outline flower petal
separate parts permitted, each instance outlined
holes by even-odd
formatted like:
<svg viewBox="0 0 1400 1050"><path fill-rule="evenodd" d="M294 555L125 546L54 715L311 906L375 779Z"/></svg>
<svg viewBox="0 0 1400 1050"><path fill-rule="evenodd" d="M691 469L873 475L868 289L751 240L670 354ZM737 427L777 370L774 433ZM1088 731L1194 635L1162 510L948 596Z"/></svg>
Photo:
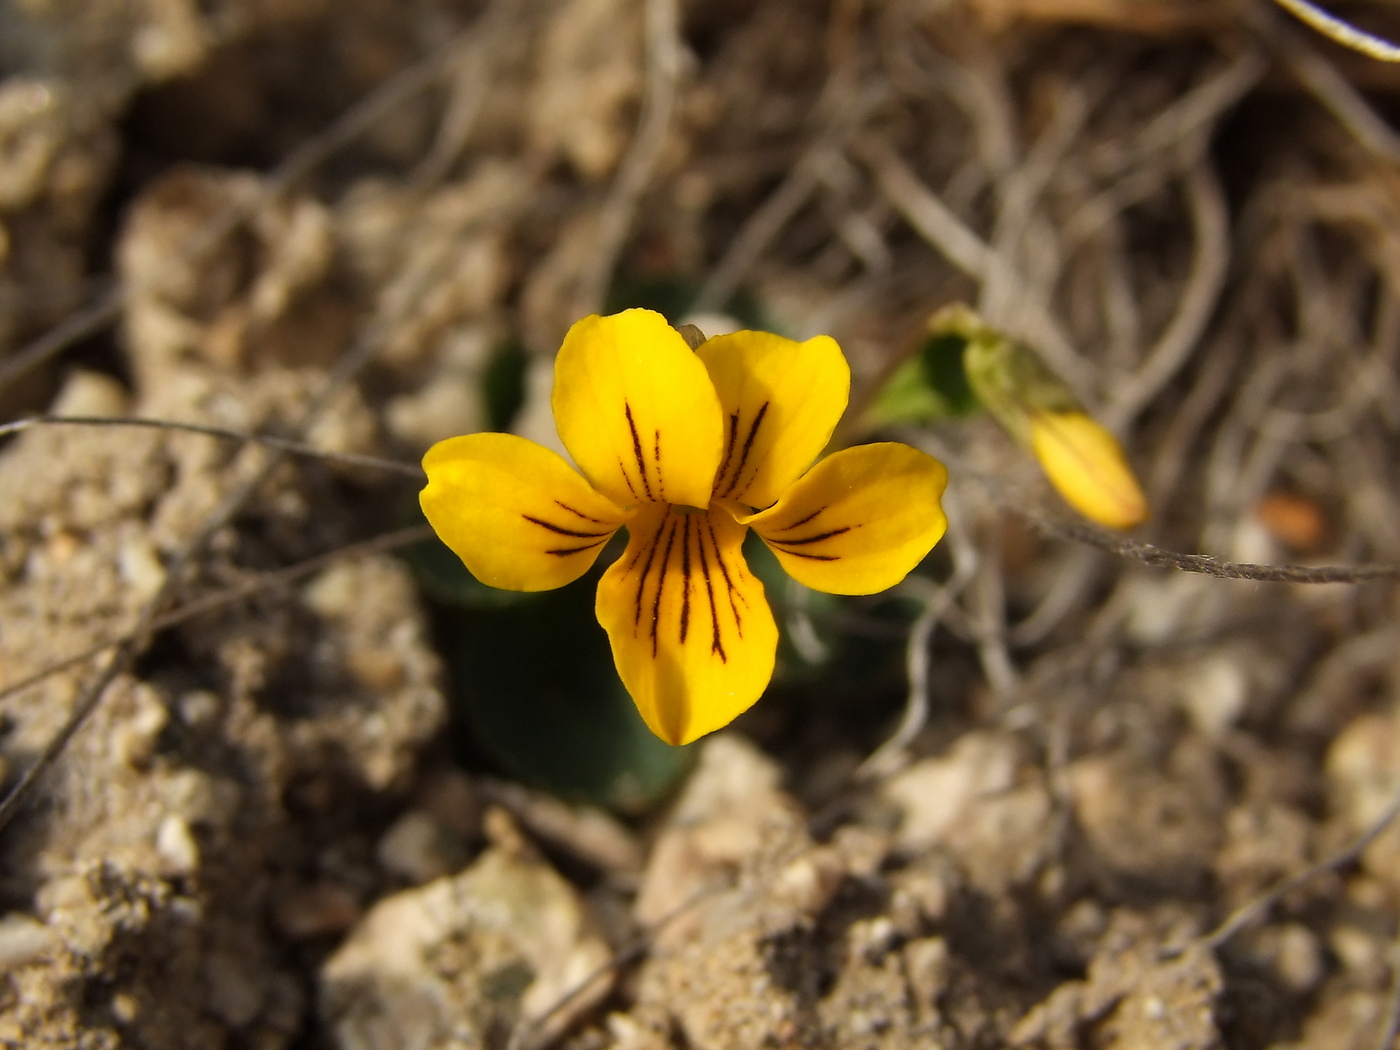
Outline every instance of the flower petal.
<svg viewBox="0 0 1400 1050"><path fill-rule="evenodd" d="M596 616L609 635L617 669L646 723L660 739L682 745L729 723L758 699L772 677L778 632L759 580L751 573L740 551L746 530L723 510L689 514L665 506L646 506L628 524L630 542L624 555L605 572L597 589Z"/></svg>
<svg viewBox="0 0 1400 1050"><path fill-rule="evenodd" d="M624 507L646 502L663 502L706 508L721 450L722 428L718 402L704 366L679 333L657 312L635 309L607 317L591 315L575 323L567 334L556 359L553 409L560 438L575 462L596 489Z"/></svg>
<svg viewBox="0 0 1400 1050"><path fill-rule="evenodd" d="M1029 422L1031 447L1049 480L1069 504L1090 520L1111 528L1127 530L1143 522L1148 516L1147 501L1121 447L1112 434L1082 411L1051 412L1042 411L1031 414Z"/></svg>
<svg viewBox="0 0 1400 1050"><path fill-rule="evenodd" d="M940 502L947 480L946 470L936 459L901 443L879 443L844 449L819 462L769 510L737 519L757 530L789 574L812 589L841 594L869 594L891 587L913 569L943 535L947 524Z"/></svg>
<svg viewBox="0 0 1400 1050"><path fill-rule="evenodd" d="M548 590L567 584L585 573L628 515L596 491L557 454L523 438L510 434L480 433L447 439L432 446L422 460L428 483L419 495L422 509L437 534L479 580L493 587L522 591Z"/></svg>
<svg viewBox="0 0 1400 1050"><path fill-rule="evenodd" d="M837 343L828 336L819 336L801 343L765 332L743 331L711 338L695 352L708 369L725 417L725 450L714 485L714 496L734 500L751 507L768 507L809 467L826 445L849 401L850 369Z"/></svg>

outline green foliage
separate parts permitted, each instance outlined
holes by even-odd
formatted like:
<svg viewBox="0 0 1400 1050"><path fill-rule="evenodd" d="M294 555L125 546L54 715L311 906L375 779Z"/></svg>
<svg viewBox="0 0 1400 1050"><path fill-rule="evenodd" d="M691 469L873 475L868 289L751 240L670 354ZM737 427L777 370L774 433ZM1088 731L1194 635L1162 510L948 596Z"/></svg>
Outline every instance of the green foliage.
<svg viewBox="0 0 1400 1050"><path fill-rule="evenodd" d="M615 670L607 638L593 614L594 594L601 569L596 568L580 580L556 591L527 595L511 606L473 612L458 611L442 616L443 648L452 670L452 695L472 745L509 775L565 798L604 806L623 812L642 812L663 798L689 766L691 749L668 746L653 735L641 719Z"/></svg>
<svg viewBox="0 0 1400 1050"><path fill-rule="evenodd" d="M508 431L525 400L528 357L522 345L515 338L501 341L494 349L482 377L482 394L486 406L488 428L493 431L502 432Z"/></svg>
<svg viewBox="0 0 1400 1050"><path fill-rule="evenodd" d="M963 353L967 340L961 333L940 331L927 337L912 356L900 365L885 383L870 410L871 423L881 425L929 423L969 414L977 410L979 403L969 384L963 364Z"/></svg>

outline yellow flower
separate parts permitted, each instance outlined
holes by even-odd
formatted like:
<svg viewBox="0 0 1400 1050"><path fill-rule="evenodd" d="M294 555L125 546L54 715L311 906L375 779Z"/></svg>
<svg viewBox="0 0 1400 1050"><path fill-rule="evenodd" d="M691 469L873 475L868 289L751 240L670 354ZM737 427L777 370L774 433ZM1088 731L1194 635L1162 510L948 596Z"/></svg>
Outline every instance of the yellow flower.
<svg viewBox="0 0 1400 1050"><path fill-rule="evenodd" d="M1125 530L1142 523L1148 516L1147 502L1121 447L1112 434L1082 411L1040 411L1029 414L1029 428L1032 451L1051 483L1067 502L1087 518L1110 528Z"/></svg>
<svg viewBox="0 0 1400 1050"><path fill-rule="evenodd" d="M525 591L557 588L582 576L620 526L628 529L629 545L599 581L595 611L610 640L617 671L646 723L664 741L682 745L729 723L759 698L773 673L778 632L761 584L744 561L740 547L749 528L755 529L793 578L815 589L844 594L873 593L896 584L927 554L947 526L940 503L947 472L936 460L903 444L881 443L841 450L807 469L825 446L848 401L849 369L837 343L825 335L800 343L767 333L742 332L710 338L695 350L657 312L630 310L613 316L588 316L571 327L556 358L553 409L560 438L583 476L555 453L515 435L486 433L451 438L430 448L422 462L429 481L419 497L430 524L473 574L487 585Z"/></svg>

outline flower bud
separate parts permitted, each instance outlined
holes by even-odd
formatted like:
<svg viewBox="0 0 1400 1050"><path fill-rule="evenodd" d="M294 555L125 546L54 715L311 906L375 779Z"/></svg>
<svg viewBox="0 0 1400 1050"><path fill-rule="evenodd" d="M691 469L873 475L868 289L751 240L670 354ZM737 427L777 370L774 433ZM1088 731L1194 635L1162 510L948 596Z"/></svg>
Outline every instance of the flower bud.
<svg viewBox="0 0 1400 1050"><path fill-rule="evenodd" d="M1143 522L1149 514L1145 497L1117 439L1087 414L1069 389L1027 349L990 326L967 307L959 304L943 309L930 320L930 330L955 332L964 338L963 361L968 383L981 403L1018 443L1032 451L1053 486L1076 511L1094 522L1114 529L1127 529Z"/></svg>
<svg viewBox="0 0 1400 1050"><path fill-rule="evenodd" d="M1130 529L1145 520L1148 513L1146 499L1119 444L1112 434L1082 411L1056 412L1032 412L1029 418L1031 449L1052 485L1073 508L1090 520L1113 529Z"/></svg>

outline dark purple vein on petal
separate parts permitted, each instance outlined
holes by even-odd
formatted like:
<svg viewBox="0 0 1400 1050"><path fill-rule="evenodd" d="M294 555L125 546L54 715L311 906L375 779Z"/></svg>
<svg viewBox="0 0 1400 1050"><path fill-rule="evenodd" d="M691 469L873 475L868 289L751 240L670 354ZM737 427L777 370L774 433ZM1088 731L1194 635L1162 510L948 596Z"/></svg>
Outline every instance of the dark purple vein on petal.
<svg viewBox="0 0 1400 1050"><path fill-rule="evenodd" d="M618 462L619 472L623 478L630 492L634 499L640 500L640 496L633 485L620 456L619 455Z"/></svg>
<svg viewBox="0 0 1400 1050"><path fill-rule="evenodd" d="M771 543L787 546L802 546L822 541L851 531L854 526L846 526L810 536L797 539L784 540L770 539Z"/></svg>
<svg viewBox="0 0 1400 1050"><path fill-rule="evenodd" d="M588 515L558 500L554 500L555 504L566 511L584 520L599 524L607 524L607 522Z"/></svg>
<svg viewBox="0 0 1400 1050"><path fill-rule="evenodd" d="M587 538L606 537L611 535L611 531L605 532L585 532L567 529L523 513L522 518L527 521L557 534L577 538Z"/></svg>
<svg viewBox="0 0 1400 1050"><path fill-rule="evenodd" d="M744 597L738 593L725 563L715 534L713 524L707 521L707 525L717 564L725 581L732 613L734 617L737 635L742 639L742 620L736 600L736 595L741 601Z"/></svg>
<svg viewBox="0 0 1400 1050"><path fill-rule="evenodd" d="M682 551L682 588L683 588L679 638L681 644L685 643L687 639L690 615L690 595L692 572L691 564L690 539L692 515L686 514L683 520Z"/></svg>
<svg viewBox="0 0 1400 1050"><path fill-rule="evenodd" d="M669 562L677 528L674 518L669 521L670 527L668 533L666 547L659 566L659 576L653 605L651 625L652 657L656 659L658 648L658 631L661 601L664 591L664 583L669 566Z"/></svg>
<svg viewBox="0 0 1400 1050"><path fill-rule="evenodd" d="M795 557L818 561L830 562L840 560L840 556L832 555L825 555L813 554L799 551L783 550L782 553Z"/></svg>
<svg viewBox="0 0 1400 1050"><path fill-rule="evenodd" d="M790 531L803 525L811 521L830 507L828 503L805 517L774 531L783 532Z"/></svg>
<svg viewBox="0 0 1400 1050"><path fill-rule="evenodd" d="M723 663L727 663L727 656L721 642L719 617L711 573L705 551L704 534L697 528L697 544L701 573L704 578L712 620L712 634L711 655L718 655ZM713 534L711 529L712 543ZM716 557L718 552L716 547Z"/></svg>
<svg viewBox="0 0 1400 1050"><path fill-rule="evenodd" d="M737 435L738 413L730 413L729 418L728 436L724 456L719 470L716 475L713 488L716 492L724 482L734 449Z"/></svg>
<svg viewBox="0 0 1400 1050"><path fill-rule="evenodd" d="M735 495L756 438L757 433L769 407L769 402L764 402L760 407L750 427L741 450L739 459L732 478L724 494L726 497ZM741 496L743 491L741 488L736 494Z"/></svg>
<svg viewBox="0 0 1400 1050"><path fill-rule="evenodd" d="M604 539L588 545L569 548L548 549L545 553L557 556L565 556L593 549L602 545L607 541Z"/></svg>
<svg viewBox="0 0 1400 1050"><path fill-rule="evenodd" d="M624 401L625 414L631 435L634 454L644 490L648 500L653 498L645 466L645 462L639 433L634 420L629 403Z"/></svg>
<svg viewBox="0 0 1400 1050"><path fill-rule="evenodd" d="M634 617L634 638L639 627L646 583L651 567L660 543L662 529L665 521L659 524L646 545L646 559L639 578L634 603L635 608ZM640 548L626 569L629 573L643 555Z"/></svg>
<svg viewBox="0 0 1400 1050"><path fill-rule="evenodd" d="M660 430L656 429L654 433L654 459L658 482L658 495L660 500L665 502L666 500L664 489L664 475L661 464Z"/></svg>

